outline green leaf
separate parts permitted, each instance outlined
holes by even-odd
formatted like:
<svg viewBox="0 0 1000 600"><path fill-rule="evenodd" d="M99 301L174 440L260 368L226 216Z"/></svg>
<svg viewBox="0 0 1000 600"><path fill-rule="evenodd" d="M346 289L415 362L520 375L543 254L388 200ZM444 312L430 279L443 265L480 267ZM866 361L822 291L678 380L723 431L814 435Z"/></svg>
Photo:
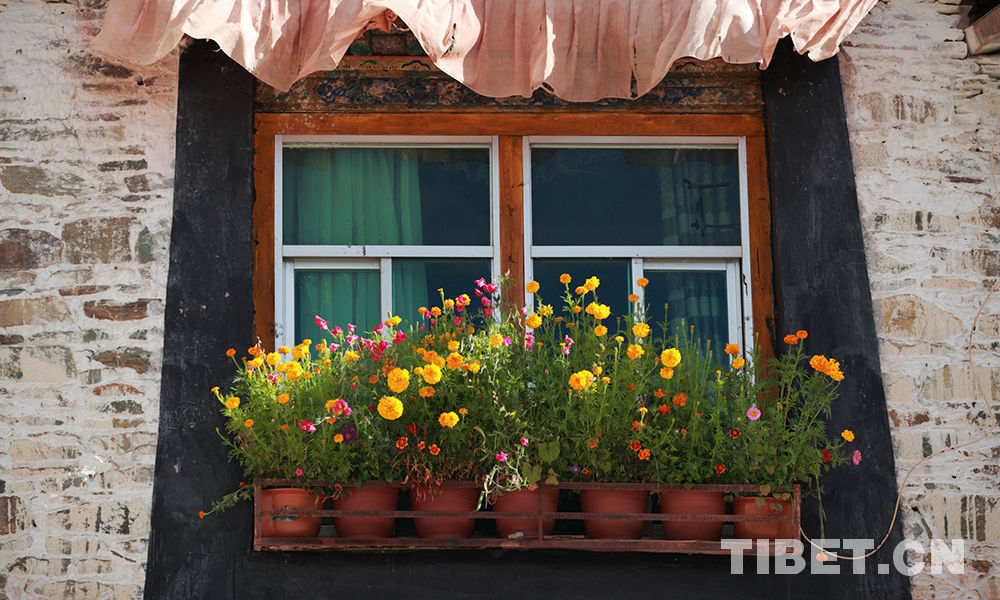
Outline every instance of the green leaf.
<svg viewBox="0 0 1000 600"><path fill-rule="evenodd" d="M559 445L558 441L542 442L538 444L538 457L544 462L553 462L559 455Z"/></svg>
<svg viewBox="0 0 1000 600"><path fill-rule="evenodd" d="M545 481L546 484L551 485L558 485L559 481L558 477L555 471L551 468L549 468L549 474Z"/></svg>

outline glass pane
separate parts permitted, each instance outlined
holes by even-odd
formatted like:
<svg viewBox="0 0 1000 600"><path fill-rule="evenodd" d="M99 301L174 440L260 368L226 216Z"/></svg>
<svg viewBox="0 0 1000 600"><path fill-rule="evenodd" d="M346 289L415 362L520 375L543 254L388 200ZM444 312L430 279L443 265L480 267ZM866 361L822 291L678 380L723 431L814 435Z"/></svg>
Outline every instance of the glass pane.
<svg viewBox="0 0 1000 600"><path fill-rule="evenodd" d="M648 313L648 321L658 323L653 332L658 336L663 334L662 325L665 313L669 321L668 336L680 333L682 327L686 327L696 340L711 341L711 347L717 356L719 347L729 342L740 343L740 340L729 340L729 310L725 271L664 271L647 269L643 274L650 281L645 290L645 302Z"/></svg>
<svg viewBox="0 0 1000 600"><path fill-rule="evenodd" d="M330 148L304 147L283 149L283 237L286 244L374 245L490 245L490 205L489 148Z"/></svg>
<svg viewBox="0 0 1000 600"><path fill-rule="evenodd" d="M531 195L533 226L532 235L534 245L741 245L738 149L531 148Z"/></svg>
<svg viewBox="0 0 1000 600"><path fill-rule="evenodd" d="M540 284L540 289L535 295L536 301L553 306L557 314L561 314L565 292L565 285L560 283L560 274L567 273L573 279L569 285L570 294L589 277L594 276L599 277L600 285L595 292L600 302L609 305L615 318L625 315L629 309L628 297L631 287L631 261L626 259L538 259L533 262L534 280ZM615 327L608 321L607 327L613 331Z"/></svg>
<svg viewBox="0 0 1000 600"><path fill-rule="evenodd" d="M459 260L446 259L392 259L393 293L393 313L412 323L417 323L420 319L417 309L421 306L428 307L441 306L441 289L447 298L454 298L464 293L469 295L473 302L466 314L475 315L481 313L482 307L474 293L476 286L474 282L480 278L491 281L491 261L487 259Z"/></svg>
<svg viewBox="0 0 1000 600"><path fill-rule="evenodd" d="M323 333L314 322L316 314L328 321L331 328L335 325L343 327L350 323L357 325L361 331L371 331L380 319L380 289L379 272L375 270L296 270L294 280L295 292L295 341L299 342L306 337L317 343Z"/></svg>

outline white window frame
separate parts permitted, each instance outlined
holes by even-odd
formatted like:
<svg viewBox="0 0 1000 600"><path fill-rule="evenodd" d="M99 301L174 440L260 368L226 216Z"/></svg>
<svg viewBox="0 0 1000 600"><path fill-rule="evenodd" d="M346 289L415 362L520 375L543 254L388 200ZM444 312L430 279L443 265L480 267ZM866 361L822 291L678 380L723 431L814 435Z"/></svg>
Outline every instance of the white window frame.
<svg viewBox="0 0 1000 600"><path fill-rule="evenodd" d="M274 158L275 314L279 322L275 330L275 347L294 344L294 278L296 270L372 269L380 272L380 312L388 317L392 310L392 258L486 258L491 260L490 275L495 282L500 276L499 187L499 136L385 136L363 135L276 135ZM283 148L304 147L327 147L488 148L490 155L490 242L488 246L398 245L283 245Z"/></svg>
<svg viewBox="0 0 1000 600"><path fill-rule="evenodd" d="M754 346L752 317L751 262L749 227L749 198L746 138L742 136L523 136L522 165L524 188L523 220L525 282L533 280L533 260L539 258L630 258L632 270L632 292L644 302L644 290L635 283L646 270L717 270L726 272L727 287L729 340L741 340L746 349ZM718 148L737 149L738 154L741 242L739 246L534 246L532 241L531 147L542 148L560 148L699 149ZM532 297L525 292L524 305L530 305Z"/></svg>

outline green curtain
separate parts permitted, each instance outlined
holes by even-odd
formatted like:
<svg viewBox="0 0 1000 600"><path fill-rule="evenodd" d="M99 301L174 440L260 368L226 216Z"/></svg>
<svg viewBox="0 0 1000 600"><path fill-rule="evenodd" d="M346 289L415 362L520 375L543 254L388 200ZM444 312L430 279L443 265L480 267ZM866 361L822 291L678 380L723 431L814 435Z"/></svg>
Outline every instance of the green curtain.
<svg viewBox="0 0 1000 600"><path fill-rule="evenodd" d="M728 300L725 271L646 271L645 275L651 281L647 289L647 302L656 313L652 315L656 321L662 320L663 302L668 306L668 318L673 329L670 333L679 333L678 328L683 318L685 327L694 326L693 334L695 339L712 340L712 348L719 348L721 344L736 340L729 340L728 323Z"/></svg>
<svg viewBox="0 0 1000 600"><path fill-rule="evenodd" d="M380 320L380 285L378 270L295 270L295 299L294 340L299 343L304 337L317 341L322 338L322 332L317 326L314 319L317 314L333 325L344 327L349 323L356 324L364 330L369 329Z"/></svg>
<svg viewBox="0 0 1000 600"><path fill-rule="evenodd" d="M423 243L418 149L360 148L289 148L283 154L283 231L285 244L382 245L419 245ZM316 299L319 314L354 315L351 321L366 329L373 327L384 315L369 315L370 293L378 297L378 286L360 285L356 277L342 276L296 278L296 297ZM394 282L394 294L400 294L422 304L426 302L426 278L420 269L411 269L408 277ZM312 322L313 314L296 315L296 323ZM351 307L350 311L342 309L345 304ZM332 324L344 324L328 318Z"/></svg>
<svg viewBox="0 0 1000 600"><path fill-rule="evenodd" d="M721 153L716 150L665 150L658 165L664 245L741 245L738 169L734 161L724 160L730 153Z"/></svg>

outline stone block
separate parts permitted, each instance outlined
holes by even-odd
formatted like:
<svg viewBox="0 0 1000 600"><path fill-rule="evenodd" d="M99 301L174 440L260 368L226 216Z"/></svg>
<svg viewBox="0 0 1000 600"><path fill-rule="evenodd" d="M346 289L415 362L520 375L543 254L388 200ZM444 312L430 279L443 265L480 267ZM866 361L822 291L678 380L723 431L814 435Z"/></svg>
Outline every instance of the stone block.
<svg viewBox="0 0 1000 600"><path fill-rule="evenodd" d="M26 511L19 497L13 496L0 496L0 535L9 535L24 530L26 518Z"/></svg>
<svg viewBox="0 0 1000 600"><path fill-rule="evenodd" d="M963 324L958 318L923 299L909 294L904 294L883 299L878 304L881 315L881 333L890 338L926 341L944 341L953 339L964 332Z"/></svg>
<svg viewBox="0 0 1000 600"><path fill-rule="evenodd" d="M125 262L131 261L130 236L130 227L136 220L131 217L109 217L105 218L91 218L74 221L63 226L61 237L65 245L64 252L65 259L70 263L79 264Z"/></svg>
<svg viewBox="0 0 1000 600"><path fill-rule="evenodd" d="M62 248L62 241L48 232L39 230L12 229L0 230L0 271L25 270L49 266L57 263L61 260Z"/></svg>
<svg viewBox="0 0 1000 600"><path fill-rule="evenodd" d="M149 351L134 347L121 347L113 350L109 350L101 352L92 357L95 361L99 362L107 367L116 368L130 368L141 374L146 372L150 366L150 358L151 354Z"/></svg>
<svg viewBox="0 0 1000 600"><path fill-rule="evenodd" d="M70 381L76 376L76 366L69 348L58 346L30 346L26 347L8 346L0 346L0 379L12 379L24 382L48 382L53 383Z"/></svg>
<svg viewBox="0 0 1000 600"><path fill-rule="evenodd" d="M96 319L121 321L142 319L147 316L150 299L141 299L133 302L121 303L109 300L91 301L84 302L84 313L89 317Z"/></svg>
<svg viewBox="0 0 1000 600"><path fill-rule="evenodd" d="M37 440L18 439L10 442L8 453L13 460L20 462L62 460L74 459L80 457L80 450L76 447L64 445L53 445Z"/></svg>
<svg viewBox="0 0 1000 600"><path fill-rule="evenodd" d="M14 165L0 168L0 185L12 193L21 194L32 194L51 197L58 196L80 196L92 190L91 186L85 183L84 179L78 175L66 172L52 172L41 167Z"/></svg>
<svg viewBox="0 0 1000 600"><path fill-rule="evenodd" d="M24 325L40 324L47 325L66 321L71 318L71 314L65 303L57 297L44 297L42 298L29 298L0 301L0 327L14 327Z"/></svg>

